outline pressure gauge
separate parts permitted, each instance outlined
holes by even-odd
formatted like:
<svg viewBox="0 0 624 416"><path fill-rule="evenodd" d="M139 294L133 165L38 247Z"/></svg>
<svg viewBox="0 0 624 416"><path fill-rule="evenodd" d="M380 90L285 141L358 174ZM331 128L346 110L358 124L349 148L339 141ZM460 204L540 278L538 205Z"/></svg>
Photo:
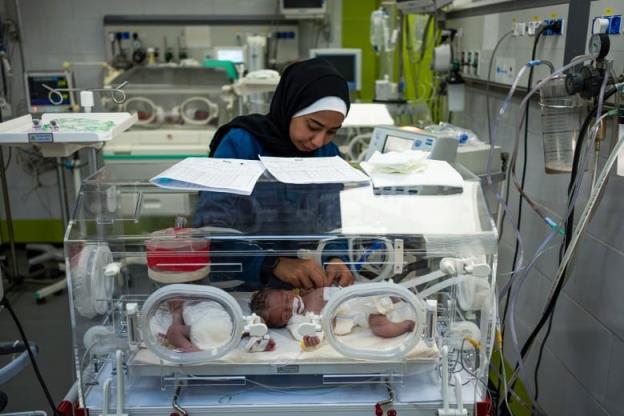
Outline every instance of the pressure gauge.
<svg viewBox="0 0 624 416"><path fill-rule="evenodd" d="M601 60L605 58L609 52L610 46L610 39L608 35L603 33L595 34L591 36L589 44L589 51L593 58L597 60Z"/></svg>

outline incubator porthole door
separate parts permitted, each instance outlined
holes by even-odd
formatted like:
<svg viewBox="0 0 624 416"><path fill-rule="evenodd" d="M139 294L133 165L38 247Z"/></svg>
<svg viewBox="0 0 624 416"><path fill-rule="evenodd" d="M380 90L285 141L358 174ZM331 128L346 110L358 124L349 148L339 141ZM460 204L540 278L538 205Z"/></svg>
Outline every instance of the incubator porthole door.
<svg viewBox="0 0 624 416"><path fill-rule="evenodd" d="M159 289L148 297L141 310L143 340L147 348L161 359L178 364L197 364L204 363L220 358L239 346L244 327L244 318L242 310L234 298L226 292L213 287L183 284L173 284Z"/></svg>
<svg viewBox="0 0 624 416"><path fill-rule="evenodd" d="M345 288L333 288L336 292L330 296L321 313L321 320L324 336L334 349L347 357L372 360L398 360L407 356L421 340L425 326L426 306L418 296L405 288L390 282L379 282L352 286Z"/></svg>

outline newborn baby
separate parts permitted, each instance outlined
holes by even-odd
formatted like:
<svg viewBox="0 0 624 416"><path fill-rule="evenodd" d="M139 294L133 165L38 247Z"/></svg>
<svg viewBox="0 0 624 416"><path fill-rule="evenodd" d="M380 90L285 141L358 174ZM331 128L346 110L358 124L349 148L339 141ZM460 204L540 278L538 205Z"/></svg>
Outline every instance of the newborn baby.
<svg viewBox="0 0 624 416"><path fill-rule="evenodd" d="M230 316L221 305L213 301L193 301L171 300L159 308L150 321L152 332L157 335L164 342L174 347L181 352L194 352L216 348L228 343L232 336L233 324ZM246 349L250 352L269 351L273 349L275 345L273 339L263 340L255 340L260 345L247 345Z"/></svg>
<svg viewBox="0 0 624 416"><path fill-rule="evenodd" d="M250 302L250 307L252 311L264 319L267 326L273 328L287 327L296 340L303 340L305 346L310 347L320 343L320 338L316 336L300 336L296 327L305 322L309 322L307 314L312 313L318 315L331 297L338 293L342 289L335 287L325 287L297 292L292 290L272 289L262 289L254 294ZM370 328L374 335L384 338L392 338L414 330L415 324L413 313L407 303L394 299L389 296L368 296L349 300L338 308L333 324L335 334L340 335L349 334L354 326Z"/></svg>

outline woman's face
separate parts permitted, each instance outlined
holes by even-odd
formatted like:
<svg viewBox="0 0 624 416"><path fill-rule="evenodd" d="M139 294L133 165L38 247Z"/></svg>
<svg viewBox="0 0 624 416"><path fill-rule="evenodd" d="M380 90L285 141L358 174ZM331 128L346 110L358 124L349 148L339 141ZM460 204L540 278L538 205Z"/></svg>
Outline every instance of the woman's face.
<svg viewBox="0 0 624 416"><path fill-rule="evenodd" d="M310 152L314 151L328 143L334 138L336 131L340 128L345 117L340 113L335 111L325 110L290 119L289 134L292 142L297 149L304 152Z"/></svg>

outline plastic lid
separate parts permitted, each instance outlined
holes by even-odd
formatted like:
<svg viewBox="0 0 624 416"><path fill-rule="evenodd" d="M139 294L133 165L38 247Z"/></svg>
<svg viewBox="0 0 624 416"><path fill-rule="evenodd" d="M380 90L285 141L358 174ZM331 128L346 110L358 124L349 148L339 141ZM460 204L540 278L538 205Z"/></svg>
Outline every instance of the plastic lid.
<svg viewBox="0 0 624 416"><path fill-rule="evenodd" d="M335 350L346 356L359 359L380 360L398 360L408 355L421 339L424 329L426 306L419 297L405 288L390 282L380 282L352 286L342 289L338 293L331 297L321 312L321 320L325 337Z"/></svg>
<svg viewBox="0 0 624 416"><path fill-rule="evenodd" d="M77 256L72 260L71 275L73 282L73 289L74 305L79 314L87 318L91 318L106 313L114 290L114 282L112 277L106 276L105 270L108 265L113 262L112 253L107 245L91 244L86 244Z"/></svg>
<svg viewBox="0 0 624 416"><path fill-rule="evenodd" d="M167 361L180 364L197 364L217 359L227 354L239 345L245 323L241 308L234 298L225 291L213 287L187 284L174 284L159 289L148 297L141 310L143 340L148 349L160 358ZM175 316L179 312L183 318L176 323L186 325L185 329L175 328ZM184 333L186 340L180 337L181 331L189 331Z"/></svg>

